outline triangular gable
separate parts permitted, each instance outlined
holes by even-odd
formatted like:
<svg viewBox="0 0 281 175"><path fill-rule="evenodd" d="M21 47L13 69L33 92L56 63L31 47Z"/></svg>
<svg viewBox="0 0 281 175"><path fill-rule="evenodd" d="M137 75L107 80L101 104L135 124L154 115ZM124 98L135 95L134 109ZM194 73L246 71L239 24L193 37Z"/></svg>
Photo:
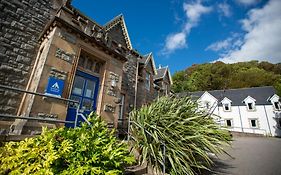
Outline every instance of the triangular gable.
<svg viewBox="0 0 281 175"><path fill-rule="evenodd" d="M165 74L167 74L171 85L173 84L172 78L170 72L168 68L168 67L167 65L167 69Z"/></svg>
<svg viewBox="0 0 281 175"><path fill-rule="evenodd" d="M232 102L229 98L225 97L224 98L221 102L221 103L225 103L226 102L232 103Z"/></svg>
<svg viewBox="0 0 281 175"><path fill-rule="evenodd" d="M201 101L202 97L206 95L209 95L212 99L213 97L214 101L218 101L217 98L216 98L211 94L209 92L205 91L200 97L198 100L199 101Z"/></svg>
<svg viewBox="0 0 281 175"><path fill-rule="evenodd" d="M113 39L118 41L122 43L125 42L127 48L131 50L132 48L131 42L130 39L125 22L124 18L122 14L119 15L104 25L105 31L110 33L112 31L111 37L113 37ZM121 34L122 37L120 37ZM119 32L119 35L118 34Z"/></svg>
<svg viewBox="0 0 281 175"><path fill-rule="evenodd" d="M279 101L279 96L276 94L275 94L271 96L266 100L270 102L273 101Z"/></svg>
<svg viewBox="0 0 281 175"><path fill-rule="evenodd" d="M159 67L156 71L158 75L155 77L155 80L164 79L167 74L168 76L168 78L170 82L170 84L173 84L172 78L170 72L167 65L166 67L165 67L160 68ZM161 72L162 75L160 75L159 76L159 71L162 69L165 69L165 72L162 74Z"/></svg>
<svg viewBox="0 0 281 175"><path fill-rule="evenodd" d="M146 58L147 56L144 66L145 64L145 68L147 66L149 62L151 62L154 74L156 75L157 73L155 64L154 59L152 53L152 52L146 55Z"/></svg>
<svg viewBox="0 0 281 175"><path fill-rule="evenodd" d="M246 103L244 102L249 100L255 102L257 101L253 98L254 97L249 96L248 96L241 102Z"/></svg>

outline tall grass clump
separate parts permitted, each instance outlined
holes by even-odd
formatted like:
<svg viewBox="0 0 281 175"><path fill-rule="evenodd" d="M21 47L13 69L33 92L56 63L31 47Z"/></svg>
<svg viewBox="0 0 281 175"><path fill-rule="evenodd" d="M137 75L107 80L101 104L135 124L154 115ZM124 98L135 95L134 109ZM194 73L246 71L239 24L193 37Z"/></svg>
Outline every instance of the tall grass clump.
<svg viewBox="0 0 281 175"><path fill-rule="evenodd" d="M132 111L130 115L132 123L130 127L131 135L131 139L136 150L138 150L140 154L139 159L140 163L149 163L147 164L155 170L153 171L160 173L163 166L163 159L165 162L166 173L177 175L195 174L200 173L201 170L208 170L212 162L209 156L211 152L216 155L225 152L223 146L229 144L231 139L228 131L220 129L220 128L206 112L199 110L197 103L187 97L185 98L175 98L163 97L147 106L143 106L141 109ZM164 157L163 147L164 143L166 148L165 156Z"/></svg>

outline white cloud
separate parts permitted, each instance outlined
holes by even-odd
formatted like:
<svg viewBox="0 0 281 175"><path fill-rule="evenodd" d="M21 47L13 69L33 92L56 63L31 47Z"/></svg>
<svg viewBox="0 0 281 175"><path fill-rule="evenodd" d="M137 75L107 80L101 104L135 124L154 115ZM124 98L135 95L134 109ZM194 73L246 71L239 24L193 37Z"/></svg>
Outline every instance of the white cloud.
<svg viewBox="0 0 281 175"><path fill-rule="evenodd" d="M183 6L184 10L188 19L189 19L188 23L195 24L198 22L202 14L208 13L212 10L211 9L210 7L203 6L200 2L200 1L195 2L197 3L190 3L192 4L184 3Z"/></svg>
<svg viewBox="0 0 281 175"><path fill-rule="evenodd" d="M196 26L200 20L200 17L204 14L208 13L213 9L210 7L204 6L202 5L200 0L195 1L197 2L188 3L184 3L183 6L184 11L187 19L182 30L181 31L177 33L169 34L166 38L164 47L161 52L162 55L167 55L173 52L178 49L182 48L187 47L187 45L186 40L192 28Z"/></svg>
<svg viewBox="0 0 281 175"><path fill-rule="evenodd" d="M247 6L250 5L251 5L255 4L261 1L259 0L235 0L240 4L242 4Z"/></svg>
<svg viewBox="0 0 281 175"><path fill-rule="evenodd" d="M269 61L274 63L281 62L281 17L281 0L270 0L264 7L260 9L253 9L248 13L248 17L242 21L242 29L246 32L244 36L242 41L240 41L241 47L233 49L228 50L227 53L222 53L220 60L229 63L237 62L241 61L258 60L262 61L263 60ZM240 42L238 40L234 42Z"/></svg>
<svg viewBox="0 0 281 175"><path fill-rule="evenodd" d="M230 17L232 14L231 10L230 5L225 2L223 3L218 4L218 9L219 13L223 14L223 16Z"/></svg>
<svg viewBox="0 0 281 175"><path fill-rule="evenodd" d="M166 39L166 43L165 48L168 50L176 50L174 49L184 48L186 45L186 34L182 32L178 33L169 35Z"/></svg>
<svg viewBox="0 0 281 175"><path fill-rule="evenodd" d="M226 52L230 50L235 50L241 46L242 45L241 36L239 34L235 33L231 35L231 36L224 40L218 41L214 43L213 43L206 48L205 50L220 51L225 53Z"/></svg>

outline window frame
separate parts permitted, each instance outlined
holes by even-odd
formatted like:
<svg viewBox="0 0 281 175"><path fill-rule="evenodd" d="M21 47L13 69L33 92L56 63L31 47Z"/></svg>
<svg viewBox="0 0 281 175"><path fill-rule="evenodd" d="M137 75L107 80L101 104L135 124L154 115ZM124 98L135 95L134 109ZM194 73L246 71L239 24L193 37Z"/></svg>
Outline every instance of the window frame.
<svg viewBox="0 0 281 175"><path fill-rule="evenodd" d="M281 105L279 101L274 101L272 102L274 110L278 110L277 111L281 110ZM276 104L277 104L278 105L276 105ZM277 109L276 107L277 106Z"/></svg>
<svg viewBox="0 0 281 175"><path fill-rule="evenodd" d="M120 101L121 99L119 106L118 120L121 121L123 121L125 117L124 118L125 105L125 101L126 95L123 93L121 93L121 97Z"/></svg>
<svg viewBox="0 0 281 175"><path fill-rule="evenodd" d="M145 78L145 88L149 91L150 91L151 85L150 81L151 79L151 74L150 73L146 71Z"/></svg>
<svg viewBox="0 0 281 175"><path fill-rule="evenodd" d="M259 122L257 118L252 118L250 119L249 120L250 128L258 129L259 127ZM253 126L252 125L252 120L254 120L256 125L255 127Z"/></svg>
<svg viewBox="0 0 281 175"><path fill-rule="evenodd" d="M247 104L246 102L247 110L250 111L255 111L256 107L255 109L255 103L253 102L248 102ZM251 108L253 109L250 109L249 104L252 104Z"/></svg>
<svg viewBox="0 0 281 175"><path fill-rule="evenodd" d="M233 128L234 127L233 124L233 119L225 119L225 126L229 128ZM227 125L227 121L230 121L231 126L229 126Z"/></svg>
<svg viewBox="0 0 281 175"><path fill-rule="evenodd" d="M230 112L231 110L231 103L223 103L223 110L226 112ZM226 105L228 105L228 110L226 109Z"/></svg>

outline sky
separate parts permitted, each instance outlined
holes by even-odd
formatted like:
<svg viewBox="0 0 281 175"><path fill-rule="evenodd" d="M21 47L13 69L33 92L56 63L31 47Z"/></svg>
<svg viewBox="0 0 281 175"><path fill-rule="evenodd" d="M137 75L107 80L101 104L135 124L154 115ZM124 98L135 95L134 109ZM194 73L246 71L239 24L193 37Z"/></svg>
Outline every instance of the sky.
<svg viewBox="0 0 281 175"><path fill-rule="evenodd" d="M103 25L119 14L123 14L133 48L144 55L148 53L152 52L157 66L168 66L172 74L177 71L183 70L194 64L198 64L218 61L222 61L226 63L233 63L253 60L266 61L277 63L281 63L281 0L98 0L73 0L72 5L99 24Z"/></svg>

